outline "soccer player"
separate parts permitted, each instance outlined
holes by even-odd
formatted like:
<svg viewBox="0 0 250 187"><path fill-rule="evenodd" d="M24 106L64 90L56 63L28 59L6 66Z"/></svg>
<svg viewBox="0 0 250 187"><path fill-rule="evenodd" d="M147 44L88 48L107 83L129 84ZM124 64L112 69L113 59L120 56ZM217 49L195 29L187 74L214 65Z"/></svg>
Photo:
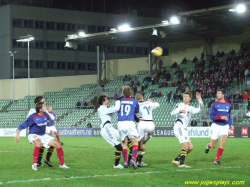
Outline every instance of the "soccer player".
<svg viewBox="0 0 250 187"><path fill-rule="evenodd" d="M46 132L49 136L50 132L51 132L55 134L58 141L59 142L60 142L62 146L64 144L60 141L60 137L55 126L55 124L57 121L55 113L52 110L52 106L49 106L48 108L48 112L52 115L53 115L55 119L53 120L49 119L48 122L47 126L46 127ZM52 166L50 159L51 156L53 152L54 148L54 147L51 146L47 151L47 154L45 160L44 158L44 163L45 163L49 165L49 167L53 167Z"/></svg>
<svg viewBox="0 0 250 187"><path fill-rule="evenodd" d="M119 140L120 136L119 135L118 130L114 129L112 124L111 121L114 115L114 113L119 111L120 107L120 102L118 99L115 103L115 106L113 107L108 107L109 102L109 98L105 95L101 95L98 99L98 103L100 106L98 109L98 116L100 119L101 125L100 123L101 132L101 136L112 146L116 148L115 155L115 161L114 168L117 169L123 169L124 167L119 163L120 161L122 151L122 147L120 142Z"/></svg>
<svg viewBox="0 0 250 187"><path fill-rule="evenodd" d="M225 101L225 93L226 93L224 89L221 89L217 90L217 98L218 100L213 103L212 102L211 108L209 112L210 117L213 122L211 126L211 142L207 144L207 146L205 150L205 153L209 153L210 148L216 148L218 140L219 138L220 140L220 145L217 151L217 154L214 163L216 165L221 165L220 161L219 161L223 153L225 146L226 140L227 142L228 132L229 128L234 130L233 121L231 115L231 104Z"/></svg>
<svg viewBox="0 0 250 187"><path fill-rule="evenodd" d="M48 147L52 146L57 148L57 153L59 160L60 163L59 168L64 168L69 169L69 168L64 162L64 153L61 146L60 142L57 141L52 137L46 134L45 135L45 130L49 116L47 112L46 106L44 102L40 102L36 104L36 113L33 114L28 117L27 121L26 121L19 125L15 139L17 143L20 139L20 131L29 127L29 133L28 138L30 143L35 144L35 147L33 155L33 161L32 168L33 170L37 170L37 164L40 148L43 146L48 148Z"/></svg>
<svg viewBox="0 0 250 187"><path fill-rule="evenodd" d="M201 93L197 92L196 93L196 97L200 106L197 108L192 107L194 106L189 106L192 98L192 94L189 92L184 92L183 95L183 103L178 103L175 108L171 113L171 115L175 115L176 116L176 120L174 123L174 133L175 135L178 139L183 148L182 147L181 153L171 162L175 165L182 168L191 168L191 167L184 164L185 159L188 153L189 153L193 150L193 146L187 132L187 127L193 114L196 114L203 110L204 105L202 100L201 97Z"/></svg>
<svg viewBox="0 0 250 187"><path fill-rule="evenodd" d="M151 139L152 139L152 136L155 129L155 125L153 121L153 117L152 114L153 110L160 106L158 102L154 102L150 99L149 98L146 102L144 99L143 95L139 93L134 97L138 100L139 104L139 116L138 114L139 119L139 123L137 126L138 133L140 134L140 137L138 138L139 144L140 149L139 150L137 158L137 165L140 167L147 166L147 164L143 162L142 161L143 155L145 154L146 142Z"/></svg>
<svg viewBox="0 0 250 187"><path fill-rule="evenodd" d="M53 166L50 161L50 158L52 155L54 148L53 146L50 146L47 151L46 159L44 161L49 167L53 167ZM42 146L40 149L38 160L38 165L36 166L44 166L41 162L43 155L43 154L45 147ZM37 96L34 101L35 105L36 104L40 102L42 102L46 103L44 97L42 96ZM36 113L36 109L35 108L31 108L28 114L27 118L27 120L29 116L35 113ZM47 113L50 117L51 120L55 120L55 117L47 111Z"/></svg>
<svg viewBox="0 0 250 187"><path fill-rule="evenodd" d="M137 169L136 159L138 151L138 133L136 129L134 115L139 112L139 105L137 100L132 98L132 92L131 88L127 86L123 89L123 93L124 97L120 99L120 105L121 103L120 109L118 113L118 129L120 136L121 139L123 143L123 148L122 152L124 160L124 168L128 168L129 167L128 163L127 150L127 137L131 140L133 144L132 153L132 157L130 161L128 162L134 167L132 168Z"/></svg>

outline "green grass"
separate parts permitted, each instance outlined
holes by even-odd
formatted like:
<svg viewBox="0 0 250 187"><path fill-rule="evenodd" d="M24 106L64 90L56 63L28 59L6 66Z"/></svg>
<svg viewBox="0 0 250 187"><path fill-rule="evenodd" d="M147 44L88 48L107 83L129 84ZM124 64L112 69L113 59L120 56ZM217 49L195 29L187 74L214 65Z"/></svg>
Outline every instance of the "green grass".
<svg viewBox="0 0 250 187"><path fill-rule="evenodd" d="M14 138L0 138L0 186L11 186L15 187L28 186L36 186L40 187L47 186L59 187L64 186L123 186L129 187L134 186L138 187L143 186L200 186L198 185L185 185L185 181L204 181L208 180L213 181L245 181L245 185L238 186L250 186L249 142L249 138L232 138L228 139L224 153L221 159L222 166L218 166L213 164L217 149L211 150L207 156L204 152L204 147L210 140L206 138L193 138L194 151L187 156L186 163L192 167L191 169L181 168L177 168L171 164L172 159L177 156L181 149L181 146L176 138L153 138L147 145L144 161L149 164L148 167L140 168L137 171L131 168L122 170L113 170L114 150L105 140L100 137L62 137L61 139L65 144L63 147L65 155L65 163L72 168L68 170L58 168L59 162L55 150L51 160L54 167L50 168L46 166L38 169L38 171L31 170L32 161L32 157L34 145L29 144L27 138L23 137L19 143L14 143ZM27 180L38 179L44 179L49 178L52 180L43 180L31 182ZM7 182L13 181L13 184Z"/></svg>

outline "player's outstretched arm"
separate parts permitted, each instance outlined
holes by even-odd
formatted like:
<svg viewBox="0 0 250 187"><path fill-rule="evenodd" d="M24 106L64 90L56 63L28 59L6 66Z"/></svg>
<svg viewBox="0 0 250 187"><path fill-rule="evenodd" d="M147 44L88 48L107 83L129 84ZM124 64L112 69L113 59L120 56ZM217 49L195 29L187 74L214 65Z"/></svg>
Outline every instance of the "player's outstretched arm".
<svg viewBox="0 0 250 187"><path fill-rule="evenodd" d="M48 114L50 119L53 121L55 120L55 116L48 112L47 108L46 111L47 115Z"/></svg>
<svg viewBox="0 0 250 187"><path fill-rule="evenodd" d="M171 113L171 115L177 115L179 113L186 113L186 110L181 109L181 104L177 104L175 108Z"/></svg>

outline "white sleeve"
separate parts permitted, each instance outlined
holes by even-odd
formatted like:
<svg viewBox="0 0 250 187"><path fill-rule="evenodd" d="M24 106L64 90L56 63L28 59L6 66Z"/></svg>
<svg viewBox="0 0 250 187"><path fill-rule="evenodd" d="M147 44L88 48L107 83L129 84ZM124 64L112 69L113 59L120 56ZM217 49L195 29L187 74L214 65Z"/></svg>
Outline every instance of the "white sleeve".
<svg viewBox="0 0 250 187"><path fill-rule="evenodd" d="M200 99L198 100L199 104L199 107L198 108L194 108L193 106L192 110L192 114L196 114L202 111L204 107L204 105L202 99Z"/></svg>
<svg viewBox="0 0 250 187"><path fill-rule="evenodd" d="M152 103L151 101L151 105L152 109L155 109L161 105L157 102Z"/></svg>
<svg viewBox="0 0 250 187"><path fill-rule="evenodd" d="M35 109L34 108L30 109L30 111L28 112L27 119L31 114L36 113Z"/></svg>
<svg viewBox="0 0 250 187"><path fill-rule="evenodd" d="M247 113L246 116L250 117L250 113Z"/></svg>
<svg viewBox="0 0 250 187"><path fill-rule="evenodd" d="M171 115L177 115L181 109L181 105L183 104L179 103L177 104L176 104L175 108L171 113Z"/></svg>
<svg viewBox="0 0 250 187"><path fill-rule="evenodd" d="M115 106L108 108L106 108L103 114L108 114L118 112L120 109L120 100L118 100L115 102Z"/></svg>
<svg viewBox="0 0 250 187"><path fill-rule="evenodd" d="M55 117L51 114L47 111L49 110L46 110L46 112L49 116L49 117L53 122L55 119Z"/></svg>

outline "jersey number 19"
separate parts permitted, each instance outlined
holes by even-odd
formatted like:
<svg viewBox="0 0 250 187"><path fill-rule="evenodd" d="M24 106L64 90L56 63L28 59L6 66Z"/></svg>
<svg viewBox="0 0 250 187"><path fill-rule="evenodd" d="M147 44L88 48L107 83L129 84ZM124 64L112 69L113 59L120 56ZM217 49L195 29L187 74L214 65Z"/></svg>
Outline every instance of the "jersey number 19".
<svg viewBox="0 0 250 187"><path fill-rule="evenodd" d="M131 108L131 106L129 105L121 105L121 116L124 116L124 112L126 116L128 116L130 112Z"/></svg>

